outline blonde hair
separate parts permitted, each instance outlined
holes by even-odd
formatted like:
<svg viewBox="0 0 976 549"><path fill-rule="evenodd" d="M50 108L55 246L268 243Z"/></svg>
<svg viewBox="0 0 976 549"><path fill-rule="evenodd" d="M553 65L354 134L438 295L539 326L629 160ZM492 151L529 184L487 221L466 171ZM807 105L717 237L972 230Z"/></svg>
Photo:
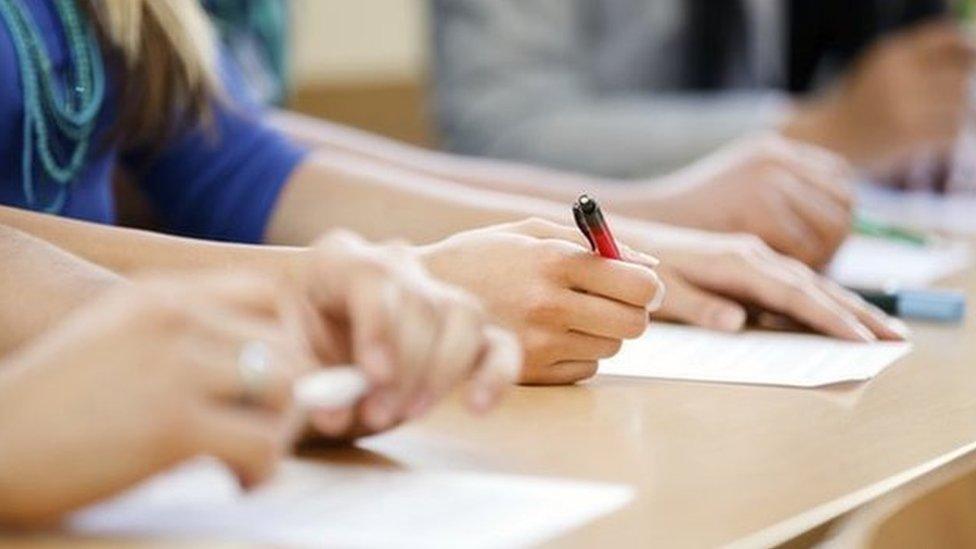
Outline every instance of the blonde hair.
<svg viewBox="0 0 976 549"><path fill-rule="evenodd" d="M210 113L210 103L219 88L216 70L217 47L215 32L198 0L89 0L89 8L95 19L105 51L115 56L123 67L123 91L118 126L119 134L131 144L160 144L174 129L175 123L206 121Z"/></svg>

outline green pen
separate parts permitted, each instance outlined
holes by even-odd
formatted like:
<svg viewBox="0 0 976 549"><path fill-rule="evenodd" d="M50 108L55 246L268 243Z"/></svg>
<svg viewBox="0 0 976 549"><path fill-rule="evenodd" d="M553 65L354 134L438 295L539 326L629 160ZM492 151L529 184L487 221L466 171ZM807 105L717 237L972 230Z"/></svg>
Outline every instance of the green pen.
<svg viewBox="0 0 976 549"><path fill-rule="evenodd" d="M853 231L862 235L886 239L919 246L925 246L933 243L933 238L929 235L920 231L916 231L895 226L865 217L863 214L856 214L853 223Z"/></svg>

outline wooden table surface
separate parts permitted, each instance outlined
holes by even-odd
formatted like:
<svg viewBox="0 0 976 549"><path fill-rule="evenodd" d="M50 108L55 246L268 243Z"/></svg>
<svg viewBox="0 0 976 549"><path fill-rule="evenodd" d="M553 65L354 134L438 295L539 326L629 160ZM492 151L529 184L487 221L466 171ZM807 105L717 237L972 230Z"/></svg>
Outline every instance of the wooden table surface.
<svg viewBox="0 0 976 549"><path fill-rule="evenodd" d="M551 542L553 547L695 547L721 545L769 546L792 538L941 465L941 461L971 451L976 441L976 273L970 272L943 285L966 290L970 307L965 325L913 325L915 350L869 382L812 390L600 377L574 387L515 389L499 411L485 418L473 419L453 402L444 405L427 420L360 443L358 449L320 452L309 458L398 467L472 469L614 482L635 486L638 496L629 506Z"/></svg>
<svg viewBox="0 0 976 549"><path fill-rule="evenodd" d="M736 543L751 547L780 543L915 478L976 443L976 273L970 272L943 285L967 292L970 307L964 325L912 325L915 350L871 381L813 390L601 377L573 388L517 388L497 414L475 421L450 405L423 423L362 443L363 447L403 466L469 468L618 482L637 487L638 499L621 511L583 527L552 543L556 547L707 546Z"/></svg>

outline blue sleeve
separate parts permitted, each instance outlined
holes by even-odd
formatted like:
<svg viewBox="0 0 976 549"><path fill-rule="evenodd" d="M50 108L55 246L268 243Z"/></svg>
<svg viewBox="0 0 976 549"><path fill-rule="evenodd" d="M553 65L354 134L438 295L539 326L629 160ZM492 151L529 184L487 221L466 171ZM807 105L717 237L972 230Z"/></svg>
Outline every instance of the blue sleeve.
<svg viewBox="0 0 976 549"><path fill-rule="evenodd" d="M292 172L304 158L306 151L262 123L258 114L219 104L215 106L212 126L187 131L176 137L159 152L137 151L123 154L122 161L138 180L168 230L178 234L200 238L248 243L260 243L280 192Z"/></svg>

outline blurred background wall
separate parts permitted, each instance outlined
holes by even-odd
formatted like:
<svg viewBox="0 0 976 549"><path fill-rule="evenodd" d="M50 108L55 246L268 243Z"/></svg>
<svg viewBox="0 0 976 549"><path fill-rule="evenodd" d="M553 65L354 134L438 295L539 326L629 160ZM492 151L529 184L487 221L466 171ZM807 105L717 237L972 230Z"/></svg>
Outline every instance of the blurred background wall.
<svg viewBox="0 0 976 549"><path fill-rule="evenodd" d="M298 111L326 118L418 144L430 144L432 139L427 120L425 95L428 61L427 9L425 0L291 0L292 34L292 90L289 107Z"/></svg>

